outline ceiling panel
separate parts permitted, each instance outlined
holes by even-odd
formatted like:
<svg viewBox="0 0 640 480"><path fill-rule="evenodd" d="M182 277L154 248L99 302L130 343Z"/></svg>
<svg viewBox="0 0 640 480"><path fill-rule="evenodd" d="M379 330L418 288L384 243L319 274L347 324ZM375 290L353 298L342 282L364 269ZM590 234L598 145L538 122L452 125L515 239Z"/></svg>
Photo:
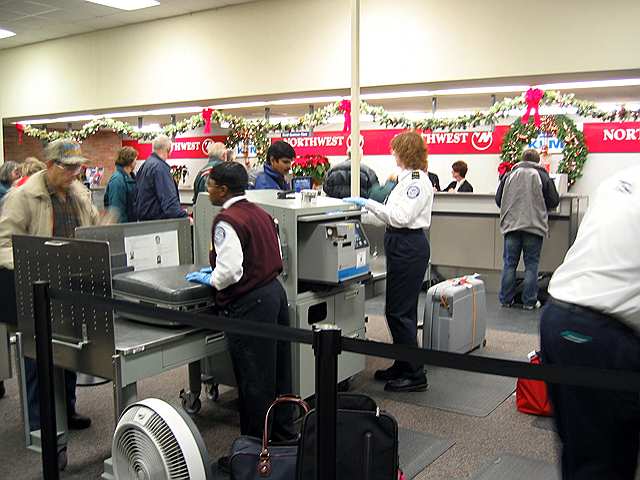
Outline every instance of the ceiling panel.
<svg viewBox="0 0 640 480"><path fill-rule="evenodd" d="M160 19L193 12L217 8L234 4L248 3L255 0L160 0L159 6L129 12L91 3L84 0L0 0L0 28L11 30L18 35L5 39L0 39L0 49L10 48L31 43L87 32Z"/></svg>

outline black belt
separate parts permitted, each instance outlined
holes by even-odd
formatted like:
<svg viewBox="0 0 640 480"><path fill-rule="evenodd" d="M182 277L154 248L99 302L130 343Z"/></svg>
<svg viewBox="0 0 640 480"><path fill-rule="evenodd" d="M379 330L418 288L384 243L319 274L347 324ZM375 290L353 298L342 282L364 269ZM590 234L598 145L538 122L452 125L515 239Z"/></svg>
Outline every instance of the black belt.
<svg viewBox="0 0 640 480"><path fill-rule="evenodd" d="M397 228L389 226L386 227L386 232L393 233L407 234L411 234L420 232L424 233L423 229L419 228L418 229L402 228Z"/></svg>

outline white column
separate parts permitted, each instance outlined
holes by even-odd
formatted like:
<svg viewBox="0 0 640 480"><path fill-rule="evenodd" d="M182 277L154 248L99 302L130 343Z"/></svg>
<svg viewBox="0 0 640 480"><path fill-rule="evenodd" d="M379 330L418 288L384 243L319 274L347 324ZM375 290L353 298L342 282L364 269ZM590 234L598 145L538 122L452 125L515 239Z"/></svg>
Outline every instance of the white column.
<svg viewBox="0 0 640 480"><path fill-rule="evenodd" d="M360 144L360 113L359 109L360 101L360 65L359 61L360 45L360 0L352 0L351 19L351 127L351 196L360 196L360 166L361 154L359 146Z"/></svg>

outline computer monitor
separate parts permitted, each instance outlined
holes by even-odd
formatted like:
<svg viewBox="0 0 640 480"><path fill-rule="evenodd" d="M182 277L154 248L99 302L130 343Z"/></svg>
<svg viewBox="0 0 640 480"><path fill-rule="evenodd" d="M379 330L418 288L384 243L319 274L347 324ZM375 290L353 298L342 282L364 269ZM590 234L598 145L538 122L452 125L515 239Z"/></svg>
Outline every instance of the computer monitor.
<svg viewBox="0 0 640 480"><path fill-rule="evenodd" d="M302 190L309 189L313 189L313 184L312 177L308 176L301 176L297 177L293 177L291 181L291 187L293 191L298 192Z"/></svg>

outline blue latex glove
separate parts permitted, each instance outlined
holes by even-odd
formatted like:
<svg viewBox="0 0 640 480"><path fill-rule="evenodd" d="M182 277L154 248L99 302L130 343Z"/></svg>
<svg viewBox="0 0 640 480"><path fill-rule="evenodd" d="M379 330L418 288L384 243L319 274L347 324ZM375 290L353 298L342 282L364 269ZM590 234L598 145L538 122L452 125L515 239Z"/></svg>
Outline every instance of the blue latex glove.
<svg viewBox="0 0 640 480"><path fill-rule="evenodd" d="M360 207L364 207L366 204L366 199L359 197L346 197L348 198L343 198L343 201L354 204Z"/></svg>
<svg viewBox="0 0 640 480"><path fill-rule="evenodd" d="M186 280L190 282L197 283L211 287L212 286L211 281L211 273L208 273L200 271L198 272L193 272L189 273L185 276Z"/></svg>
<svg viewBox="0 0 640 480"><path fill-rule="evenodd" d="M200 273L212 273L212 267L208 266L210 267L205 267L201 269L200 268Z"/></svg>

